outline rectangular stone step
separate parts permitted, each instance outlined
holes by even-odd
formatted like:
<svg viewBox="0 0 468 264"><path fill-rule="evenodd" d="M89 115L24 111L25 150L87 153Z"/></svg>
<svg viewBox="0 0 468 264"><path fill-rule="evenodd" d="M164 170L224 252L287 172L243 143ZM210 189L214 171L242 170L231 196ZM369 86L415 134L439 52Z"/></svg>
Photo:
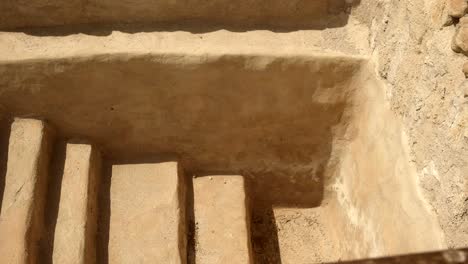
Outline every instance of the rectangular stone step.
<svg viewBox="0 0 468 264"><path fill-rule="evenodd" d="M110 194L109 263L117 264L124 263L153 263L186 264L186 233L185 210L185 187L183 183L183 176L176 162L163 162L165 163L145 164L117 165L112 166L112 173Z"/></svg>
<svg viewBox="0 0 468 264"><path fill-rule="evenodd" d="M61 191L58 214L54 236L53 263L65 263L88 264L96 263L96 241L97 219L97 186L100 176L101 161L99 152L95 148L90 145L82 144L67 144L65 162L63 176L61 186Z"/></svg>
<svg viewBox="0 0 468 264"><path fill-rule="evenodd" d="M203 264L229 263L238 264L244 264L253 263L252 258L250 238L250 229L247 196L246 198L244 178L241 176L207 176L193 179L195 230L196 264Z"/></svg>
<svg viewBox="0 0 468 264"><path fill-rule="evenodd" d="M47 188L49 159L50 155L51 131L43 121L28 119L15 119L11 127L11 132L9 142L7 168L2 206L0 216L0 262L12 264L28 264L37 262L38 245L43 231L45 198Z"/></svg>

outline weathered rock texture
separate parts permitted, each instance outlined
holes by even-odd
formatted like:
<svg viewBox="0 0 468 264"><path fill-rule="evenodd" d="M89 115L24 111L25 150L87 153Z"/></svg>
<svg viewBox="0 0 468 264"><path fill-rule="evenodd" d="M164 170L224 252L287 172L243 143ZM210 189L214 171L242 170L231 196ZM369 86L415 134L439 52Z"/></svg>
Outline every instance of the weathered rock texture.
<svg viewBox="0 0 468 264"><path fill-rule="evenodd" d="M109 256L109 263L155 263L186 264L185 201L185 189L180 171L176 162L166 162L154 164L113 165L112 172L110 198L110 205Z"/></svg>
<svg viewBox="0 0 468 264"><path fill-rule="evenodd" d="M44 216L44 205L47 186L51 131L43 121L27 119L17 119L12 123L8 152L8 159L3 199L0 217L0 257L2 263L23 264L36 263L38 259L39 242L42 236Z"/></svg>
<svg viewBox="0 0 468 264"><path fill-rule="evenodd" d="M468 17L462 17L456 27L456 32L453 39L452 48L455 52L459 52L468 53Z"/></svg>
<svg viewBox="0 0 468 264"><path fill-rule="evenodd" d="M63 176L61 184L61 191L58 214L56 223L53 253L53 263L59 263L91 264L96 263L97 195L97 186L100 176L100 155L91 145L77 144L67 144L65 162Z"/></svg>
<svg viewBox="0 0 468 264"><path fill-rule="evenodd" d="M232 263L246 264L253 263L252 260L250 236L250 218L248 212L249 208L244 179L242 176L212 176L198 177L193 179L194 198L195 232L195 239L196 263L201 264Z"/></svg>
<svg viewBox="0 0 468 264"><path fill-rule="evenodd" d="M464 16L468 8L468 2L465 0L447 0L448 12L449 15L456 18L460 18Z"/></svg>
<svg viewBox="0 0 468 264"><path fill-rule="evenodd" d="M467 59L465 55L454 53L450 47L452 38L456 31L456 26L442 27L438 18L443 14L446 1L442 0L425 1L414 0L412 1L390 1L384 4L371 1L362 1L360 6L355 10L355 16L365 25L372 29L370 33L371 57L376 62L378 74L385 83L387 98L393 112L401 118L404 130L408 136L408 145L410 152L410 162L416 167L418 185L438 217L438 221L444 231L448 246L453 247L465 247L468 241L468 177L468 163L467 159L468 153L467 125L468 119L467 105L460 84L466 79L461 68Z"/></svg>

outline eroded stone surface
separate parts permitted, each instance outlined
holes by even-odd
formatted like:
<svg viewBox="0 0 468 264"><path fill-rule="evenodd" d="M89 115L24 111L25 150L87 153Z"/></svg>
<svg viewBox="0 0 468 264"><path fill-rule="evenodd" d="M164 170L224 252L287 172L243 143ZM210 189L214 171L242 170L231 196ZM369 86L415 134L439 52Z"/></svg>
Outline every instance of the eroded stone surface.
<svg viewBox="0 0 468 264"><path fill-rule="evenodd" d="M377 69L386 86L386 96L392 110L401 121L408 137L408 148L410 155L410 163L416 166L418 190L430 204L430 208L438 215L438 222L444 231L448 247L466 247L468 239L468 220L466 199L468 194L467 183L468 164L466 160L468 153L468 142L463 134L466 130L461 109L452 103L458 96L459 86L465 79L460 68L467 59L466 56L454 53L450 48L450 41L454 35L455 27L442 27L432 24L432 13L440 14L442 9L435 8L446 4L446 0L423 1L417 0L390 1L385 3L371 0L363 0L354 13L360 21L371 27L370 41L375 48L372 53L377 55L378 64Z"/></svg>
<svg viewBox="0 0 468 264"><path fill-rule="evenodd" d="M55 232L53 255L53 259L54 263L86 264L91 264L96 263L96 238L97 216L97 186L100 176L100 155L98 151L90 145L78 144L67 144L66 156L62 181L58 215Z"/></svg>
<svg viewBox="0 0 468 264"><path fill-rule="evenodd" d="M114 264L151 263L186 264L185 206L185 192L181 173L176 162L165 162L167 163L150 164L116 165L112 167L110 199L109 261Z"/></svg>
<svg viewBox="0 0 468 264"><path fill-rule="evenodd" d="M47 187L49 152L51 137L51 131L42 120L17 119L12 123L8 153L8 159L4 193L0 218L0 262L11 264L28 264L37 262L39 242L43 233L44 206L45 196Z"/></svg>
<svg viewBox="0 0 468 264"><path fill-rule="evenodd" d="M453 17L458 18L460 18L464 16L468 8L468 2L465 0L448 0L447 2L448 10L448 14Z"/></svg>
<svg viewBox="0 0 468 264"><path fill-rule="evenodd" d="M463 66L462 70L465 75L466 78L468 78L468 62L465 62L463 65Z"/></svg>
<svg viewBox="0 0 468 264"><path fill-rule="evenodd" d="M195 226L196 238L195 236L196 264L218 264L223 263L244 264L253 263L251 254L250 235L248 205L245 189L244 177L240 176L207 176L203 177L193 178L194 202Z"/></svg>
<svg viewBox="0 0 468 264"><path fill-rule="evenodd" d="M457 29L452 42L452 49L456 52L460 52L467 53L468 51L468 16L466 16L461 18L458 25L457 24Z"/></svg>

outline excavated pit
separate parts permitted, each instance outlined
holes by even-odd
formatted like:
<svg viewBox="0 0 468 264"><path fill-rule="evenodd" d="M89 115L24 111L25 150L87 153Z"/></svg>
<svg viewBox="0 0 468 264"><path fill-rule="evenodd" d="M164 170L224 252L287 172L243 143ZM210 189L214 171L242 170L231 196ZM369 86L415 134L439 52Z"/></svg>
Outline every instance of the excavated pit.
<svg viewBox="0 0 468 264"><path fill-rule="evenodd" d="M441 249L438 227L427 211L421 197L417 192L412 169L408 161L400 126L385 104L382 86L375 78L367 59L330 54L300 56L242 55L216 55L156 54L116 54L78 57L74 58L6 61L0 65L0 103L7 116L44 118L57 129L60 140L85 139L101 147L109 164L153 162L157 160L179 160L187 174L241 174L248 178L247 194L251 202L251 236L255 263L300 263L334 261ZM104 174L104 186L101 191L100 242L98 253L101 263L106 263L109 218L108 191L110 173ZM404 232L415 236L411 242L400 241ZM56 195L52 190L49 201L57 206ZM189 259L193 258L193 245L189 251ZM53 181L51 186L59 186L60 182ZM54 163L60 163L61 157L56 157ZM52 210L49 222L54 223ZM111 170L108 164L104 171Z"/></svg>
<svg viewBox="0 0 468 264"><path fill-rule="evenodd" d="M7 211L5 203L17 206L21 212L45 210L45 229L36 228L36 219L22 218L23 227L34 226L34 238L14 232L2 237L2 228L20 221L0 213L0 252L8 253L10 243L22 258L39 245L38 263L53 263L55 257L69 257L76 253L99 263L113 263L118 255L137 262L164 247L166 259L195 264L200 248L197 239L215 247L227 254L238 252L237 257L258 264L296 264L337 262L447 249L446 238L437 217L421 191L420 177L411 158L405 131L388 103L392 90L376 75L376 69L388 67L373 56L381 51L372 44L379 35L374 19L366 26L359 21L374 16L383 17L383 26L388 23L383 13L352 16L353 7L385 5L364 0L182 1L137 1L81 0L66 1L48 0L17 1L3 0L0 8L0 54L0 178L0 208ZM67 232L96 216L93 205L76 210L76 226L67 226L67 203L62 203L71 189L68 204L98 201L97 242L94 228L85 234L73 233L75 237L91 241L83 251L80 245L67 249ZM49 173L36 169L33 157L46 163L48 152L38 147L49 139L54 137ZM24 178L35 179L49 176L47 197L43 196L44 189L29 182L26 190L14 187ZM171 201L168 212L178 212L173 221L163 213L154 210L161 198ZM223 216L206 222L216 226L217 234L207 224L201 232L195 218L197 205L199 218ZM166 183L178 196L161 196L150 188ZM85 189L86 178L101 181L99 190ZM126 229L127 212L137 232L119 233L119 229ZM139 185L147 200L139 198L140 206L128 206L139 193ZM139 215L143 207L152 212L141 223ZM18 193L27 196L28 203L16 203ZM80 148L103 154L89 158ZM170 225L153 229L152 220ZM72 175L81 175L81 184L73 184ZM125 234L133 234L134 243L126 244ZM169 237L176 240L171 249L164 240ZM10 133L10 122L14 117L17 128ZM232 229L222 229L224 219L230 222ZM179 174L181 184L176 186L171 183ZM142 176L134 184L128 175ZM45 209L38 205L35 199L45 200ZM195 189L193 176L201 177ZM20 242L24 239L29 244L26 250ZM242 247L228 243L237 239ZM31 133L32 142L23 133ZM112 237L125 242L116 244Z"/></svg>
<svg viewBox="0 0 468 264"><path fill-rule="evenodd" d="M331 155L334 138L340 138L350 121L350 116L344 113L353 103L353 98L360 88L353 80L364 60L334 56L293 57L257 56L218 56L148 55L140 56L116 55L85 58L42 61L26 61L19 63L1 65L0 102L6 112L14 116L34 117L44 117L57 128L61 135L68 138L85 138L100 145L110 159L122 161L177 157L188 171L205 173L214 172L242 173L254 177L254 190L270 194L268 199L279 205L292 203L306 207L319 205L322 198L322 177ZM286 196L284 187L293 184L294 188Z"/></svg>

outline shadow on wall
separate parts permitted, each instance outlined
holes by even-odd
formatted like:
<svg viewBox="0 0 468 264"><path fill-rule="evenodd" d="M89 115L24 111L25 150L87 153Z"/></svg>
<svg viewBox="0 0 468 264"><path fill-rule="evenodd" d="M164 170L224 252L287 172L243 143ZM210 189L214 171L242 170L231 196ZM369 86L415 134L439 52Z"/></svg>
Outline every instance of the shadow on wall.
<svg viewBox="0 0 468 264"><path fill-rule="evenodd" d="M8 155L9 142L9 138L10 134L12 121L5 118L0 121L1 122L0 127L0 212L1 212L3 197L5 186L6 175Z"/></svg>
<svg viewBox="0 0 468 264"><path fill-rule="evenodd" d="M277 224L274 212L274 208L279 206L290 208L310 208L319 206L323 198L323 187L324 175L320 167L318 171L303 174L291 175L281 173L276 175L271 173L260 175L250 174L249 196L251 197L251 237L253 250L254 262L260 264L282 264L281 259Z"/></svg>
<svg viewBox="0 0 468 264"><path fill-rule="evenodd" d="M63 2L54 8L63 11L51 16L50 12L41 9L41 5L31 7L30 11L26 8L19 9L15 1L7 0L7 1L0 13L10 14L11 18L5 17L0 22L0 28L12 32L22 32L35 36L64 36L78 33L97 36L108 36L114 31L129 33L150 32L165 32L184 31L194 33L204 33L222 30L226 30L234 32L243 32L255 30L268 30L274 32L290 32L300 30L319 30L330 28L342 27L347 24L351 8L360 4L361 0L302 0L284 1L280 0L270 1L261 0L245 3L239 1L226 3L221 0L216 1L210 5L193 2L198 5L195 9L184 6L154 5L146 6L127 6L104 1L91 6L84 12L87 14L76 14L77 8L70 6L63 6ZM64 14L71 11L72 15L64 16Z"/></svg>
<svg viewBox="0 0 468 264"><path fill-rule="evenodd" d="M282 171L271 171L261 172L247 169L239 170L208 172L202 170L186 173L188 186L188 200L187 211L189 222L189 230L188 234L189 244L189 259L193 259L194 254L193 231L194 226L193 205L193 190L191 193L191 176L205 174L229 175L238 174L247 177L247 194L251 202L251 237L255 264L280 264L281 262L276 222L273 210L274 206L309 208L319 206L323 198L323 182L325 171L331 154L333 134L330 129L334 124L329 124L322 142L317 147L321 154L312 155L320 158L308 166L293 169L289 168ZM56 141L50 169L50 179L47 197L47 208L45 218L45 234L41 245L40 256L42 263L52 263L52 252L54 245L54 237L61 192L60 194L65 160L66 140L61 139ZM107 159L103 167L101 187L99 193L98 252L99 263L108 264L108 253L110 214L110 188L111 168L113 164L152 163L173 160L180 160L177 155L171 156L164 156L126 159L120 160ZM8 146L9 128L5 127L1 136L2 144L0 190L2 194L4 187Z"/></svg>
<svg viewBox="0 0 468 264"><path fill-rule="evenodd" d="M256 172L247 170L215 171L208 172L202 170L190 171L183 173L186 177L187 189L188 249L188 264L195 264L195 222L193 206L194 202L192 180L192 175L244 175L247 180L247 195L250 201L250 215L252 251L254 262L258 264L282 264L281 259L277 225L273 209L278 206L293 208L311 208L319 206L323 199L324 177L331 153L333 136L332 131L328 130L327 136L323 138L323 142L317 147L320 151L320 159L307 170L298 169L294 171L289 169L276 172ZM153 163L168 161L181 161L177 156L165 155L152 157L125 159L108 159L103 170L103 178L100 193L98 240L98 263L109 264L109 259L108 253L110 217L111 213L110 204L110 181L112 174L112 164L130 164Z"/></svg>
<svg viewBox="0 0 468 264"><path fill-rule="evenodd" d="M45 226L44 231L45 229L44 239L42 240L40 254L41 263L47 264L49 263L53 263L53 253L55 234L61 195L61 188L64 170L66 155L66 146L67 142L64 140L57 139L54 146L50 169L50 175L48 188L46 201L45 220L44 222Z"/></svg>
<svg viewBox="0 0 468 264"><path fill-rule="evenodd" d="M107 249L109 238L110 190L111 164L161 162L161 156L150 153L177 153L164 158L179 160L189 176L207 174L242 175L247 178L249 199L252 203L252 243L256 264L281 264L276 223L273 211L273 207L310 208L319 206L323 198L324 179L329 172L334 138L347 123L345 109L353 89L348 81L360 67L358 61L335 58L267 58L268 63L261 68L251 67L254 62L263 62L262 58L247 58L236 56L224 56L198 64L159 63L155 57L119 58L102 60L60 61L35 62L0 67L5 75L0 81L0 101L14 116L27 116L32 113L47 117L61 135L74 138L88 138L107 151L100 194L99 243L100 263L108 263ZM48 226L53 231L56 219L60 188L60 175L54 175L48 200ZM55 152L56 173L63 173L63 160L58 160L64 147L58 146ZM14 79L19 75L27 78L22 82ZM49 241L46 247L52 247L54 243ZM35 87L44 87L38 93Z"/></svg>
<svg viewBox="0 0 468 264"><path fill-rule="evenodd" d="M108 252L109 244L110 220L111 211L110 206L110 193L112 170L112 163L105 161L102 167L102 177L98 195L99 195L98 199L99 203L98 205L99 211L98 217L97 242L97 262L104 264L109 264L109 256Z"/></svg>

